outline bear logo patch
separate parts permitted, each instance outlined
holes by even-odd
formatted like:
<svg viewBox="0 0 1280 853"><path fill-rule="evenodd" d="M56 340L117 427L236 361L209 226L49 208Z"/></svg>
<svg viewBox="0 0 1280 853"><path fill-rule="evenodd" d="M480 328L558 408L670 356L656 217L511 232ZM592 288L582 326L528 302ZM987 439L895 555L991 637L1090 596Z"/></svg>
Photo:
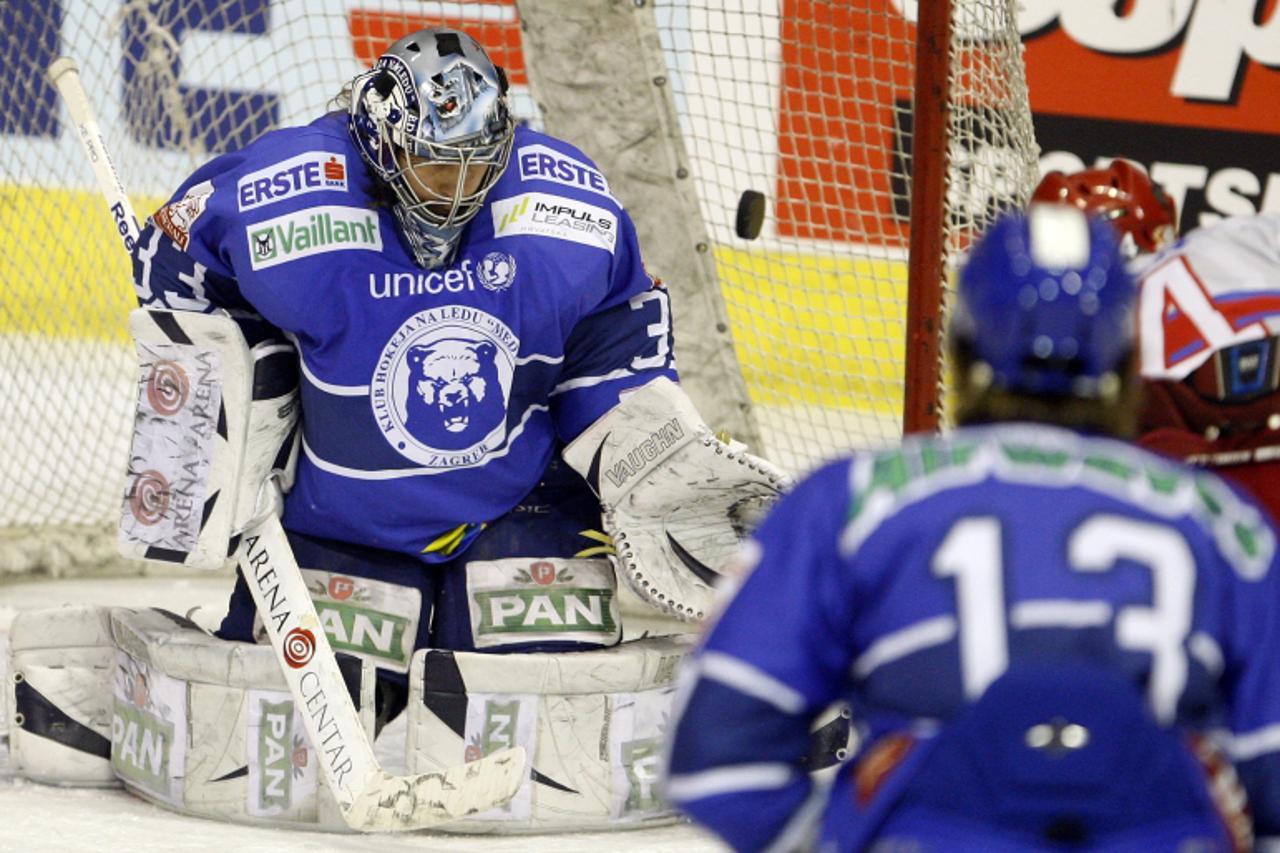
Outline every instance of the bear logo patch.
<svg viewBox="0 0 1280 853"><path fill-rule="evenodd" d="M505 418L505 404L495 362L496 347L490 342L442 339L425 346L414 346L408 350L407 361L410 368L409 392L406 404L406 425L410 432L426 445L451 450L466 448L481 440Z"/></svg>
<svg viewBox="0 0 1280 853"><path fill-rule="evenodd" d="M417 312L394 333L380 356L370 387L372 408L384 436L401 455L430 468L450 468L475 464L506 443L509 396L520 342L503 323L485 312L462 306L446 306Z"/></svg>

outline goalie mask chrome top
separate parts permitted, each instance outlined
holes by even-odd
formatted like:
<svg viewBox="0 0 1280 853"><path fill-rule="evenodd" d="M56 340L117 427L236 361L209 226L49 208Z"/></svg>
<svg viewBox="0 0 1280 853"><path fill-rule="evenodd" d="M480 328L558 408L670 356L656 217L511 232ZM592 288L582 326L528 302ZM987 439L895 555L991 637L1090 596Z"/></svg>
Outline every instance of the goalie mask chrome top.
<svg viewBox="0 0 1280 853"><path fill-rule="evenodd" d="M369 169L394 193L393 211L416 262L428 270L445 265L452 259L464 225L480 211L485 197L504 171L511 151L514 127L506 101L507 82L504 72L491 61L481 46L467 34L449 29L428 29L411 33L392 44L370 69L352 81L348 128ZM436 180L423 180L429 172Z"/></svg>

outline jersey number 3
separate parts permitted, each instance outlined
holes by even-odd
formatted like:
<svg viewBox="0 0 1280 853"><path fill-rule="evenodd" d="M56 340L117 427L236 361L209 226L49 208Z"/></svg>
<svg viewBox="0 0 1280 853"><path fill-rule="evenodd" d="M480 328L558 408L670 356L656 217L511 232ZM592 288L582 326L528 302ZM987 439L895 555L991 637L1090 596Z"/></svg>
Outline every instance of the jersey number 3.
<svg viewBox="0 0 1280 853"><path fill-rule="evenodd" d="M1172 527L1113 515L1095 515L1072 530L1067 543L1067 564L1072 570L1084 573L1108 572L1121 558L1147 567L1152 575L1153 600L1150 606L1122 606L1115 616L1115 641L1120 648L1148 653L1153 657L1147 697L1152 711L1160 722L1171 722L1187 679L1188 664L1184 644L1192 625L1195 564L1186 540ZM952 526L933 557L932 570L936 576L955 580L961 666L965 693L971 699L977 698L1008 666L1008 628L1005 603L1001 522L994 516L961 518Z"/></svg>

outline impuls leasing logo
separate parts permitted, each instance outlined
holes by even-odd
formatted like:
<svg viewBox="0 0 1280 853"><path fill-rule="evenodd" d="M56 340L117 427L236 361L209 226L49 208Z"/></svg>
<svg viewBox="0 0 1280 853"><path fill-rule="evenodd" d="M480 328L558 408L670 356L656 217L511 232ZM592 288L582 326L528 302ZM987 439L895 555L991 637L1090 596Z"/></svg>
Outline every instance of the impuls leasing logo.
<svg viewBox="0 0 1280 853"><path fill-rule="evenodd" d="M573 199L544 193L526 193L521 195L495 201L491 207L495 238L521 235L544 236L601 248L613 253L617 242L618 217L608 210Z"/></svg>

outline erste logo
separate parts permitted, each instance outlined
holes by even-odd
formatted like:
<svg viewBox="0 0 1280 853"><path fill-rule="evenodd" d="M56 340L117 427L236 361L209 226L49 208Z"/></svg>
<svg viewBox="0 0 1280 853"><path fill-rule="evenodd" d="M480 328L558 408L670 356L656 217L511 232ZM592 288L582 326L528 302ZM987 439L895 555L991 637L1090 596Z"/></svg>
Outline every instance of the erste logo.
<svg viewBox="0 0 1280 853"><path fill-rule="evenodd" d="M320 191L346 192L348 188L346 158L340 152L312 151L286 159L263 169L244 175L237 183L237 204L240 211L250 210L309 193Z"/></svg>

